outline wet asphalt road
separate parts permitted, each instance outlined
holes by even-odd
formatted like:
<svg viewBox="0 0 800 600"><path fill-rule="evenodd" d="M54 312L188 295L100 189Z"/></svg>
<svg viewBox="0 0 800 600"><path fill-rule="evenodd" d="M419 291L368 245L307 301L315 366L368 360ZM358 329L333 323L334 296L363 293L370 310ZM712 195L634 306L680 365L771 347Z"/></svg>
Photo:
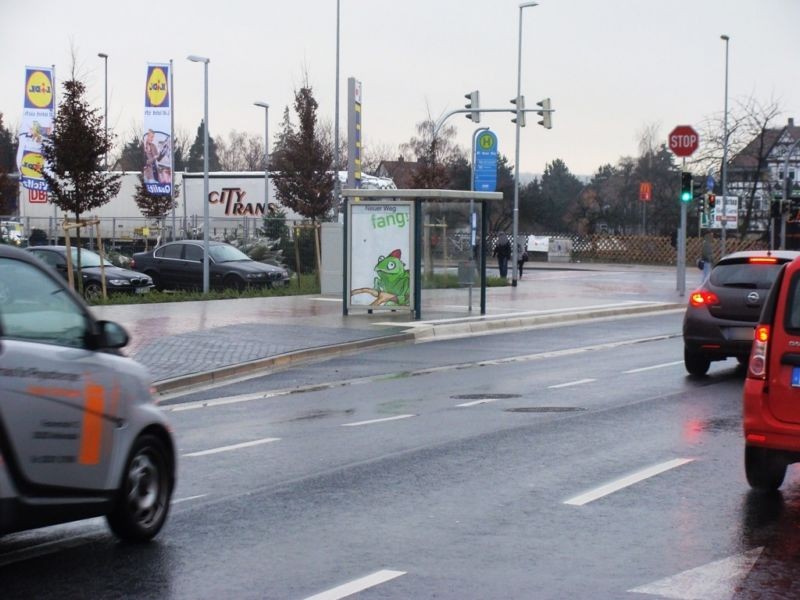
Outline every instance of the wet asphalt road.
<svg viewBox="0 0 800 600"><path fill-rule="evenodd" d="M742 470L741 407L742 374L733 360L713 365L709 378L687 378L681 362L680 314L675 313L392 348L321 363L168 401L182 456L172 515L158 541L142 547L115 543L99 520L14 535L0 540L0 586L3 598L127 597L200 598L338 598L337 586L348 584L364 598L800 598L797 559L800 542L800 485L791 468L781 495L765 496L749 493Z"/></svg>

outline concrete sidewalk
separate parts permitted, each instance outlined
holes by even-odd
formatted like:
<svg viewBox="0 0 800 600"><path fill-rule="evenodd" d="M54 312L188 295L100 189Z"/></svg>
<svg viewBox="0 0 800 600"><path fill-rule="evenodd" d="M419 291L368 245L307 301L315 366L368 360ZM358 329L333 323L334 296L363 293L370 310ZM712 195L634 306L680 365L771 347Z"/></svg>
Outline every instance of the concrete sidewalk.
<svg viewBox="0 0 800 600"><path fill-rule="evenodd" d="M619 265L543 264L531 263L516 287L487 288L487 315L479 315L479 289L472 288L472 312L468 311L469 289L422 290L422 321L415 321L408 311L366 313L363 309L343 317L341 298L314 296L295 296L137 305L100 306L92 308L98 318L119 321L129 332L132 340L125 352L149 368L158 391L162 393L201 383L207 383L248 373L328 357L373 346L444 337L463 336L584 319L682 308L686 300L677 295L674 268ZM700 280L700 272L687 274L687 295Z"/></svg>

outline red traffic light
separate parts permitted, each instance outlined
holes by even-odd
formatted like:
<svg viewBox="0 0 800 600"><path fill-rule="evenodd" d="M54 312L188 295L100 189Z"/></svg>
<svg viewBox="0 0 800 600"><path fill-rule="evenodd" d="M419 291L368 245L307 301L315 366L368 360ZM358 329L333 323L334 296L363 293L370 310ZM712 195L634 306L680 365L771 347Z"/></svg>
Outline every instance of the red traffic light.
<svg viewBox="0 0 800 600"><path fill-rule="evenodd" d="M708 197L708 206L712 208L715 206L716 196L713 194L709 194Z"/></svg>

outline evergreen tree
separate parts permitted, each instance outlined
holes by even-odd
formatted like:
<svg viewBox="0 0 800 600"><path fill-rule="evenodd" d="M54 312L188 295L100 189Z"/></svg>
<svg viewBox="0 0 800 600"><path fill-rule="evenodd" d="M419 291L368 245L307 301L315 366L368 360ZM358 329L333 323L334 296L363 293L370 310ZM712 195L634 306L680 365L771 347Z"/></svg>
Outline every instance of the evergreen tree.
<svg viewBox="0 0 800 600"><path fill-rule="evenodd" d="M128 171L141 171L144 161L142 146L142 141L138 135L134 133L129 141L125 145L122 150L120 157L115 166L115 170Z"/></svg>
<svg viewBox="0 0 800 600"><path fill-rule="evenodd" d="M331 172L333 159L332 149L321 140L317 126L317 103L313 96L312 88L307 84L295 93L295 110L300 124L296 130L288 123L289 127L280 131L284 139L276 171L271 176L275 185L276 196L281 204L309 219L314 223L325 218L333 207L334 178ZM289 121L285 117L284 124Z"/></svg>
<svg viewBox="0 0 800 600"><path fill-rule="evenodd" d="M537 211L537 222L550 231L561 231L567 223L566 218L568 209L578 198L584 186L569 170L565 163L560 159L556 159L551 163L547 164L541 181L542 201Z"/></svg>
<svg viewBox="0 0 800 600"><path fill-rule="evenodd" d="M49 187L49 195L54 203L65 212L73 214L78 221L81 215L106 203L118 193L121 185L120 175L104 171L103 166L106 153L112 149L114 136L111 132L106 138L102 113L97 109L91 108L85 98L86 85L75 79L63 82L64 93L55 119L52 135L43 141L42 151L49 168L42 174Z"/></svg>
<svg viewBox="0 0 800 600"><path fill-rule="evenodd" d="M189 150L189 154L186 169L189 172L204 172L204 138L205 124L201 120L194 142ZM209 132L209 139L208 144L209 152L208 167L209 171L219 171L221 170L216 143ZM176 164L175 170L179 170Z"/></svg>
<svg viewBox="0 0 800 600"><path fill-rule="evenodd" d="M289 137L294 136L294 127L291 121L290 114L290 110L287 105L284 110L281 123L274 137L273 149L270 156L270 169L279 171L282 170L285 163L285 148L288 142Z"/></svg>

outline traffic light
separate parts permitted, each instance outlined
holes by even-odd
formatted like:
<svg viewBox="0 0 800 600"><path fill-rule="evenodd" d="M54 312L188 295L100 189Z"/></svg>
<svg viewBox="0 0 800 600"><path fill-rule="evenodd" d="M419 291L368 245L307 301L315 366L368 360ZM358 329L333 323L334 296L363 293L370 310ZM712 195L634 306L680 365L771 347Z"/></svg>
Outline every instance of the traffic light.
<svg viewBox="0 0 800 600"><path fill-rule="evenodd" d="M714 210L716 201L716 197L714 193L709 193L708 196L708 206L709 210Z"/></svg>
<svg viewBox="0 0 800 600"><path fill-rule="evenodd" d="M525 99L523 95L520 95L517 103L517 98L514 98L509 101L513 104L518 105L519 113L519 127L525 127L526 123L525 111ZM517 123L517 119L516 117L511 120L513 123Z"/></svg>
<svg viewBox="0 0 800 600"><path fill-rule="evenodd" d="M690 202L693 197L693 187L692 174L689 172L681 172L681 191L680 200L683 202Z"/></svg>
<svg viewBox="0 0 800 600"><path fill-rule="evenodd" d="M537 123L542 126L546 129L552 129L551 106L551 102L550 98L546 98L536 104L543 109L536 112L542 117L542 120Z"/></svg>
<svg viewBox="0 0 800 600"><path fill-rule="evenodd" d="M474 112L467 113L466 117L476 123L480 123L480 112L477 111L480 107L480 95L478 90L476 90L464 95L469 101L464 107L468 109L473 109Z"/></svg>

